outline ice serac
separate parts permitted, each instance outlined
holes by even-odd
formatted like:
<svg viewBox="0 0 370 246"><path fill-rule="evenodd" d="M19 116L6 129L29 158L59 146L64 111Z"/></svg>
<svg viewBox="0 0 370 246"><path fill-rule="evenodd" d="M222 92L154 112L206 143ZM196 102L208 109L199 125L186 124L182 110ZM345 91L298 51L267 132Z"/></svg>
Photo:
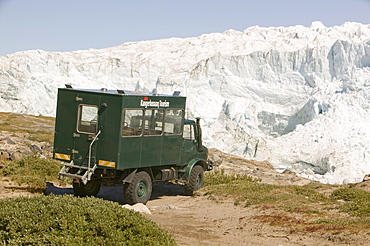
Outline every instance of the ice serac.
<svg viewBox="0 0 370 246"><path fill-rule="evenodd" d="M255 26L241 32L232 30L183 39L175 38L151 41L133 42L106 49L94 49L70 52L48 52L36 50L15 53L0 57L0 110L5 111L41 115L55 115L56 90L68 82L77 88L100 88L136 90L153 92L156 87L159 93L171 93L177 89L187 96L188 117L202 116L206 145L248 158L270 161L278 170L290 169L306 177L326 183L345 183L361 181L366 174L370 174L370 25L348 22L340 26L326 27L320 22L315 22L309 27L300 26L263 28Z"/></svg>

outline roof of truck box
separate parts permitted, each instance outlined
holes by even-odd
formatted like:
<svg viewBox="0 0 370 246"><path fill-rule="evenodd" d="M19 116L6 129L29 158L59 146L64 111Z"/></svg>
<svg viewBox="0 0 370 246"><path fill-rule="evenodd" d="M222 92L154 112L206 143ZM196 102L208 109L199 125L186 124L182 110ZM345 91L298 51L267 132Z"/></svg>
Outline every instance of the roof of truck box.
<svg viewBox="0 0 370 246"><path fill-rule="evenodd" d="M68 90L72 90L84 92L101 93L107 94L126 95L133 95L152 96L157 96L176 97L180 97L180 92L178 91L176 91L172 94L174 95L164 94L159 94L144 92L135 91L123 90L118 89L116 90L109 90L105 88L97 89L90 89L70 88L60 88L58 89Z"/></svg>

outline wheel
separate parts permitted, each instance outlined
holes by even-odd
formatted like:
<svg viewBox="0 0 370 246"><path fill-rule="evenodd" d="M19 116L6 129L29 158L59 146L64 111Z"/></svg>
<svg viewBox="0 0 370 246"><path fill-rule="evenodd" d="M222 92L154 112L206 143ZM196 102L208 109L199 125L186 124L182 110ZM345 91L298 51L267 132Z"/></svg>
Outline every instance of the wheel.
<svg viewBox="0 0 370 246"><path fill-rule="evenodd" d="M188 179L188 182L186 182L184 189L186 195L193 195L193 192L203 187L204 177L204 172L203 168L199 165L195 165L197 166L194 166Z"/></svg>
<svg viewBox="0 0 370 246"><path fill-rule="evenodd" d="M98 179L94 180L88 181L86 185L82 183L73 183L73 187L74 193L75 195L80 197L91 196L97 196L101 187L101 179Z"/></svg>
<svg viewBox="0 0 370 246"><path fill-rule="evenodd" d="M144 171L143 171L136 173L131 183L126 183L124 186L124 192L126 204L127 203L131 205L138 203L141 203L146 204L150 198L152 190L152 182L150 177L148 173Z"/></svg>

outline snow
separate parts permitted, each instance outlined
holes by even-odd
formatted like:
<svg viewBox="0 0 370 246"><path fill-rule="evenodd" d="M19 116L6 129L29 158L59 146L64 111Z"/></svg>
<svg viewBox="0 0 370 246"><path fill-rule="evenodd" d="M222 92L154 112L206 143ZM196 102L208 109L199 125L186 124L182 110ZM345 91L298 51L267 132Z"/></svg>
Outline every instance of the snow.
<svg viewBox="0 0 370 246"><path fill-rule="evenodd" d="M56 94L57 88L69 83L76 88L101 88L134 90L152 92L157 87L158 93L171 93L176 90L187 96L188 118L202 117L204 143L209 147L214 147L226 152L257 160L267 160L278 170L290 169L305 177L325 183L338 184L360 182L370 170L370 25L348 22L340 26L326 27L316 20L311 26L273 27L266 28L255 26L242 31L228 30L223 33L213 33L185 39L174 38L150 41L132 42L105 49L93 49L70 52L47 52L40 50L23 51L0 57L0 111L55 116Z"/></svg>

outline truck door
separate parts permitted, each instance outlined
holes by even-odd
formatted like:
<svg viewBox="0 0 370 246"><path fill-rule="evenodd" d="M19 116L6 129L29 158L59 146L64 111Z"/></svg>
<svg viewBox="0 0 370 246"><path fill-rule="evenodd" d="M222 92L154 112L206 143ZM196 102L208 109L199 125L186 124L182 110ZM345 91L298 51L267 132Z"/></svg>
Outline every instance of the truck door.
<svg viewBox="0 0 370 246"><path fill-rule="evenodd" d="M98 138L95 138L99 132L99 119L98 115L99 109L100 96L94 95L84 94L76 98L77 104L77 122L75 132L73 135L74 139L74 147L72 151L72 156L74 161L76 165L88 166L90 161L91 168L93 163L96 163L96 150L98 143Z"/></svg>
<svg viewBox="0 0 370 246"><path fill-rule="evenodd" d="M194 123L190 124L186 124L184 125L183 138L183 145L181 159L181 163L186 163L192 159L193 158L197 156L197 147L195 135Z"/></svg>

